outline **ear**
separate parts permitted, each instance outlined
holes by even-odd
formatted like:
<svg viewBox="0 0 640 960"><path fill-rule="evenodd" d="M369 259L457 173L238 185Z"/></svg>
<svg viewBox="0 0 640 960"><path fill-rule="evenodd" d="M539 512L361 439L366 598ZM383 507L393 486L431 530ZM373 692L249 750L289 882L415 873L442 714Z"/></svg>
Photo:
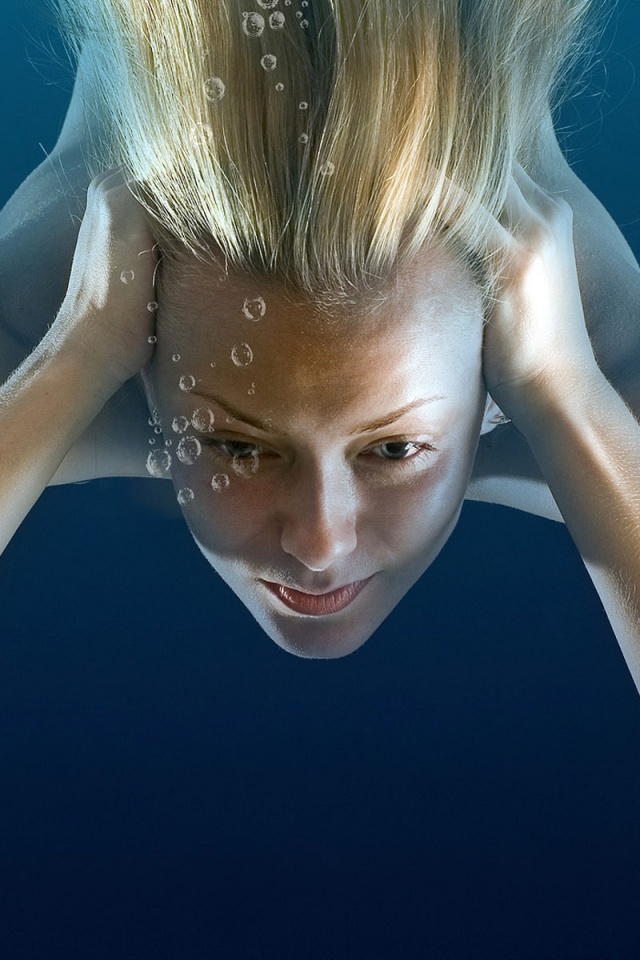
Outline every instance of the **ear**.
<svg viewBox="0 0 640 960"><path fill-rule="evenodd" d="M487 393L487 400L481 428L480 436L490 432L503 423L510 423L510 419L506 417L490 395Z"/></svg>

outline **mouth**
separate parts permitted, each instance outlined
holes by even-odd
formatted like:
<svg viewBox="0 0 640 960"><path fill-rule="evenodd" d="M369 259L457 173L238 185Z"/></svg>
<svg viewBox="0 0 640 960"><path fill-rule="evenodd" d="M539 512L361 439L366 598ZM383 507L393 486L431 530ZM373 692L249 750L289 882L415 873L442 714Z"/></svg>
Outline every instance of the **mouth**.
<svg viewBox="0 0 640 960"><path fill-rule="evenodd" d="M324 616L337 613L349 606L362 591L371 580L373 576L365 580L354 582L329 593L314 595L295 590L283 585L262 580L261 581L271 593L281 601L283 605L296 612L313 616Z"/></svg>

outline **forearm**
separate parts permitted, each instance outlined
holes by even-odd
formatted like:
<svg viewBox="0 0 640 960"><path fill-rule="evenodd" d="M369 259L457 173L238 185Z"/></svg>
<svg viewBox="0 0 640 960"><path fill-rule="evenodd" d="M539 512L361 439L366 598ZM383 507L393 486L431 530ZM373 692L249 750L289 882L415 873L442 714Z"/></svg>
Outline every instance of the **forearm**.
<svg viewBox="0 0 640 960"><path fill-rule="evenodd" d="M517 404L517 424L525 435L595 585L636 685L640 692L640 425L621 397L595 366L592 371L554 378L553 383L528 398L521 397Z"/></svg>
<svg viewBox="0 0 640 960"><path fill-rule="evenodd" d="M88 356L48 334L0 389L0 554L6 546L55 473L67 453L103 407L108 391L93 367Z"/></svg>

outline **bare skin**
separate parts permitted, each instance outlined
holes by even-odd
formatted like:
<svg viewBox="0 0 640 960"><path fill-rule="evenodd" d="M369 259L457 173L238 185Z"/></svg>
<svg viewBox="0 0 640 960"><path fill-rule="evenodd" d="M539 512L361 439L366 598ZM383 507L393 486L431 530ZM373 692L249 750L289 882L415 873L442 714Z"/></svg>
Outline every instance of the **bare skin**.
<svg viewBox="0 0 640 960"><path fill-rule="evenodd" d="M49 326L65 296L80 223L85 207L89 178L83 157L88 138L82 108L82 77L80 71L63 130L51 156L30 175L0 212L2 315L0 319L0 376L6 377L34 347ZM606 210L571 170L561 152L550 121L542 137L538 165L530 173L541 186L565 197L574 211L574 243L586 324L600 369L637 414L640 409L640 325L634 322L640 311L640 269L623 237ZM106 405L87 432L70 452L51 482L62 483L102 476L147 476L143 455L148 439L148 406L140 373L130 379ZM511 423L481 438L466 498L501 503L558 520L562 519L525 439ZM28 261L39 265L37 278L26 274L21 265ZM41 288L35 293L34 278Z"/></svg>

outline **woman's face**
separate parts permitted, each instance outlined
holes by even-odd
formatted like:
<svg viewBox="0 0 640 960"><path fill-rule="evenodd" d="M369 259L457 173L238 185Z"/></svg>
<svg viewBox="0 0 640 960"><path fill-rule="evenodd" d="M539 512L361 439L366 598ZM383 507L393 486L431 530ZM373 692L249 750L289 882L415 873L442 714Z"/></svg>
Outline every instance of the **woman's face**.
<svg viewBox="0 0 640 960"><path fill-rule="evenodd" d="M351 653L366 641L439 553L457 523L473 464L487 399L481 374L482 310L480 295L467 274L443 254L431 252L398 276L388 300L374 311L330 325L304 305L291 306L276 291L236 275L220 283L218 271L203 267L202 279L174 299L170 277L163 285L158 343L149 376L150 402L158 409L172 458L171 475L187 524L202 553L280 648L302 657L335 658ZM332 598L306 598L279 590L278 586L319 596L365 580L364 588L348 604L353 588Z"/></svg>

